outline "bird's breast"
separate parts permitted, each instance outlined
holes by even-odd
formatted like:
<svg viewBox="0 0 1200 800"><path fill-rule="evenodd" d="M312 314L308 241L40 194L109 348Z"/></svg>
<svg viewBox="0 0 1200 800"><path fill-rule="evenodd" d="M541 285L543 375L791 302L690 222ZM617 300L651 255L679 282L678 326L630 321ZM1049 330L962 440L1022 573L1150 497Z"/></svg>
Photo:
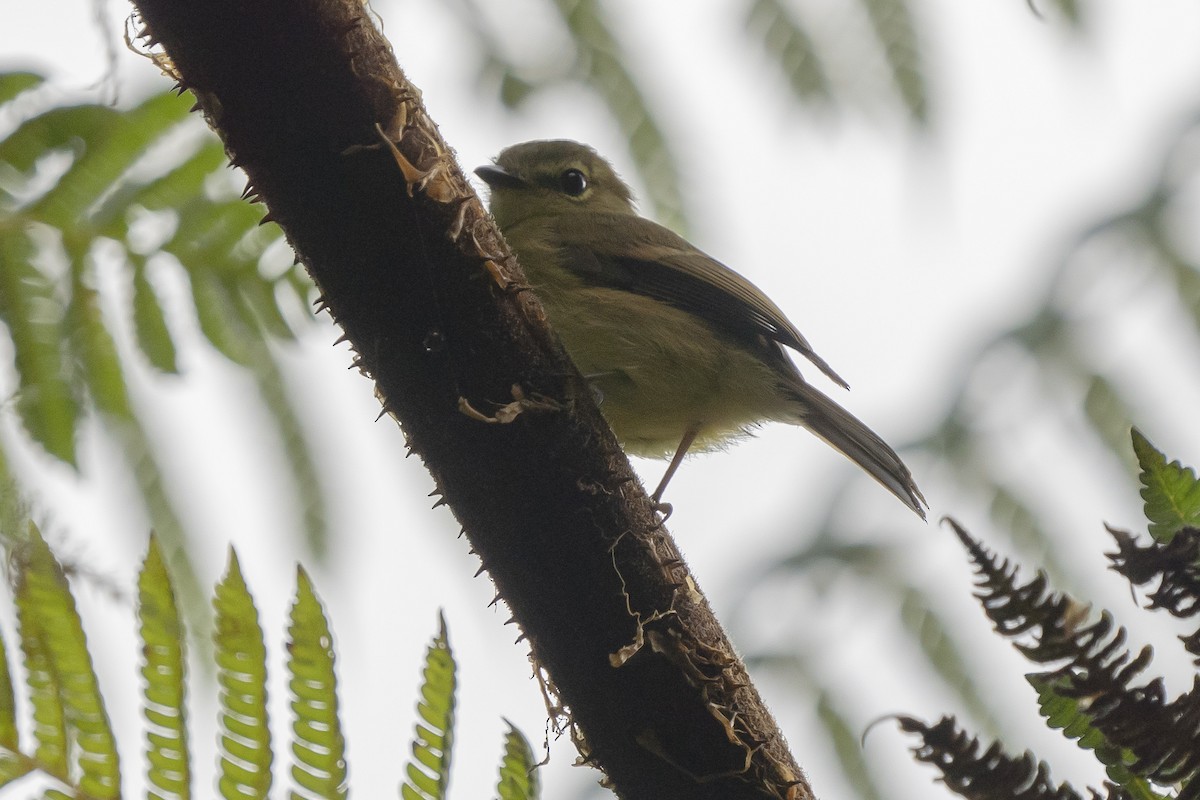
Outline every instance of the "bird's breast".
<svg viewBox="0 0 1200 800"><path fill-rule="evenodd" d="M670 456L687 430L697 423L701 428L697 449L710 449L768 419L787 419L789 402L779 375L745 345L733 341L700 318L648 297L607 288L577 286L566 289L545 286L539 293L551 322L577 366L598 391L601 410L629 452L652 457Z"/></svg>

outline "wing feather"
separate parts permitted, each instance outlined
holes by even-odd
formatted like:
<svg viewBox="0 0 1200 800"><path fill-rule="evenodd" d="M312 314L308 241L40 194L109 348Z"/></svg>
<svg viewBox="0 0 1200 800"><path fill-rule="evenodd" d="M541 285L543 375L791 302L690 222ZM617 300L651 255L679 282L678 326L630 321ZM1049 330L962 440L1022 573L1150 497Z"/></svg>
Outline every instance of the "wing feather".
<svg viewBox="0 0 1200 800"><path fill-rule="evenodd" d="M803 336L776 305L753 283L658 224L636 215L589 215L588 227L598 226L600 247L559 244L566 266L586 281L651 297L696 315L738 337L762 337L796 350L838 385L848 389L848 384L815 352ZM613 236L602 235L607 227L613 230ZM560 237L562 242L576 237Z"/></svg>

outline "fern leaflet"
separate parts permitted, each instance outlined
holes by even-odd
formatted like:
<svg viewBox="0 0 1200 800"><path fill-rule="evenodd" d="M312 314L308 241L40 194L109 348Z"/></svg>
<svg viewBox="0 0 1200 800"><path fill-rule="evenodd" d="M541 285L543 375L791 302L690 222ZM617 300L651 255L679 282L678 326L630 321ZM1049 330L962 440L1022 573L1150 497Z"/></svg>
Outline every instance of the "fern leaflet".
<svg viewBox="0 0 1200 800"><path fill-rule="evenodd" d="M187 800L190 796L191 773L187 729L185 676L185 634L172 583L164 561L157 537L151 537L149 549L138 578L138 616L144 662L140 671L144 679L143 698L143 713L149 725L146 735L147 781L165 797Z"/></svg>
<svg viewBox="0 0 1200 800"><path fill-rule="evenodd" d="M439 631L427 649L418 713L422 721L416 725L411 747L413 758L406 766L406 779L400 788L403 800L444 800L449 778L452 749L456 682L456 666L450 646L444 616L439 615Z"/></svg>
<svg viewBox="0 0 1200 800"><path fill-rule="evenodd" d="M540 790L537 769L539 765L534 759L533 749L526 738L516 726L506 720L509 729L504 738L505 748L500 767L500 776L497 788L498 800L537 800L540 796Z"/></svg>
<svg viewBox="0 0 1200 800"><path fill-rule="evenodd" d="M217 587L213 605L216 611L215 653L218 669L220 734L219 738L220 772L218 783L222 796L230 800L266 798L271 785L272 750L268 724L265 649L257 611L241 573L236 554L231 548L227 573Z"/></svg>
<svg viewBox="0 0 1200 800"><path fill-rule="evenodd" d="M301 567L298 571L296 599L291 609L289 627L288 665L294 740L292 749L296 762L291 769L292 778L301 789L290 796L299 800L345 798L348 794L344 739L339 719L332 634L322 605L306 572Z"/></svg>

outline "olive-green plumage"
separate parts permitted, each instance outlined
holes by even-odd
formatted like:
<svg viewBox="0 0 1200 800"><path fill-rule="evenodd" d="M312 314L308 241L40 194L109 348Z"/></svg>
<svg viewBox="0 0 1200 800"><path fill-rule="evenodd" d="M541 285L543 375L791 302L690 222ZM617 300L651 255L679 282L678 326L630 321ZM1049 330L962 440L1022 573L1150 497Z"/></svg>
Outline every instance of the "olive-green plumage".
<svg viewBox="0 0 1200 800"><path fill-rule="evenodd" d="M684 451L716 447L768 420L803 425L854 461L922 517L924 501L907 468L889 446L862 423L805 381L783 347L793 348L843 388L847 385L813 350L780 309L753 284L665 228L636 214L629 189L606 161L587 146L571 141L535 141L508 147L493 164L475 170L491 189L490 208L575 363L597 390L604 415L629 453L651 457L677 456L655 495L658 499Z"/></svg>

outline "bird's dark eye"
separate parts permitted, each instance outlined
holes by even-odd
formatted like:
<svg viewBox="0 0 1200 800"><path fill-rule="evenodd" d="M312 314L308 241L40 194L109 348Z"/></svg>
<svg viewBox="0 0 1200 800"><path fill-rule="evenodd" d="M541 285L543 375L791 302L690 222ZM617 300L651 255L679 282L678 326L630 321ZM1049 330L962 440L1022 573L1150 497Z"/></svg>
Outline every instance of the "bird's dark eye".
<svg viewBox="0 0 1200 800"><path fill-rule="evenodd" d="M566 194L573 197L577 197L583 194L588 187L588 182L584 173L577 169L572 168L564 171L560 176L559 181L561 190Z"/></svg>

